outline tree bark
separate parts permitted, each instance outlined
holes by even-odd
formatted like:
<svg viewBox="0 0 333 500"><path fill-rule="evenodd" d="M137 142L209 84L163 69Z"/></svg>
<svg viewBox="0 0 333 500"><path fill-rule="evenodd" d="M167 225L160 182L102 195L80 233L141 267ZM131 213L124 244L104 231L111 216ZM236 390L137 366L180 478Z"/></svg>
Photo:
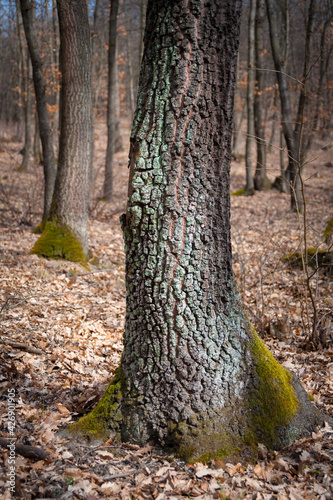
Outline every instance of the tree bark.
<svg viewBox="0 0 333 500"><path fill-rule="evenodd" d="M264 90L265 86L263 69L264 67L262 60L264 52L265 22L265 0L256 0L257 4L256 8L255 29L255 56L256 78L256 82L254 98L254 124L257 147L257 162L254 180L255 190L264 191L271 189L271 184L267 176L266 169L266 152L265 129L265 124L263 119L264 97Z"/></svg>
<svg viewBox="0 0 333 500"><path fill-rule="evenodd" d="M241 4L240 0L198 0L171 2L149 0L144 54L139 88L138 105L132 129L129 167L130 175L127 212L121 217L126 249L127 305L123 355L120 368L96 409L72 427L72 431L101 432L104 428L119 431L123 440L143 444L151 440L174 451L184 459L207 460L229 454L253 458L258 441L276 449L310 430L322 419L295 377L277 363L255 334L242 307L232 269L230 226L230 168L233 104Z"/></svg>
<svg viewBox="0 0 333 500"><path fill-rule="evenodd" d="M88 218L90 173L92 144L91 130L92 126L92 89L91 66L90 31L86 0L57 0L60 33L62 72L61 107L61 124L59 150L58 169L53 199L48 224L31 252L50 257L59 257L76 261L81 261L87 259L88 247Z"/></svg>
<svg viewBox="0 0 333 500"><path fill-rule="evenodd" d="M246 180L245 195L254 195L254 182L252 168L254 144L255 144L254 105L255 81L255 29L256 7L256 0L250 0L250 6L248 26L248 77L247 100L247 126L246 149Z"/></svg>
<svg viewBox="0 0 333 500"><path fill-rule="evenodd" d="M43 222L47 220L50 210L56 175L56 170L50 122L47 106L46 81L45 81L43 64L35 31L34 14L34 3L29 0L20 0L23 23L33 69L33 76L35 91L39 125L43 154L44 182L44 199Z"/></svg>
<svg viewBox="0 0 333 500"><path fill-rule="evenodd" d="M110 12L109 31L108 74L108 95L107 118L107 127L108 131L106 156L105 165L105 169L104 192L103 196L106 201L111 201L113 192L113 165L115 149L115 135L116 129L115 125L116 93L116 49L117 27L117 17L119 2L118 0L112 0Z"/></svg>

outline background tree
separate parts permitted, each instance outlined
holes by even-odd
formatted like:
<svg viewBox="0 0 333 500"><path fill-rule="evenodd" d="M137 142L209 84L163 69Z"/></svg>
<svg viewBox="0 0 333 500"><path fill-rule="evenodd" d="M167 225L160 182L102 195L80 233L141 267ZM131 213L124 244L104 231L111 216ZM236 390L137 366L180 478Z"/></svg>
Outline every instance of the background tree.
<svg viewBox="0 0 333 500"><path fill-rule="evenodd" d="M255 77L256 76L255 67L255 30L256 8L257 0L250 0L248 30L248 76L247 99L247 125L246 148L246 180L245 195L254 195L254 183L252 167L255 139L254 112Z"/></svg>
<svg viewBox="0 0 333 500"><path fill-rule="evenodd" d="M254 125L257 149L257 156L256 169L254 179L254 185L256 190L265 191L271 189L271 184L266 173L266 150L265 129L265 125L263 113L264 109L264 98L265 86L263 58L264 54L265 26L266 13L265 10L265 0L256 0L255 33L255 56L256 80L254 98Z"/></svg>
<svg viewBox="0 0 333 500"><path fill-rule="evenodd" d="M21 101L24 108L24 116L25 132L22 164L20 168L23 170L27 170L31 151L31 116L32 106L31 83L32 74L30 56L25 46L21 12L19 0L16 0L17 22L17 30L19 42L19 69L21 85L19 85L19 90L21 93Z"/></svg>
<svg viewBox="0 0 333 500"><path fill-rule="evenodd" d="M306 26L306 39L304 51L304 64L303 75L300 88L297 116L296 120L293 119L292 109L288 87L288 77L279 42L279 26L274 6L272 0L266 0L267 12L269 22L270 36L272 52L280 96L282 119L282 125L288 153L288 178L291 190L291 208L295 210L302 210L303 204L301 194L300 175L300 171L304 158L304 149L302 145L302 131L304 122L303 118L305 109L306 95L305 87L309 69L311 41L313 30L314 15L316 4L316 0L311 0L308 8Z"/></svg>
<svg viewBox="0 0 333 500"><path fill-rule="evenodd" d="M88 17L87 4L85 0L57 0L60 33L61 51L62 84L61 95L61 122L58 169L53 199L49 219L41 236L35 245L32 252L49 257L61 257L75 261L85 261L88 253L88 221L89 189L92 143L91 131L92 127L92 93L90 31Z"/></svg>
<svg viewBox="0 0 333 500"><path fill-rule="evenodd" d="M108 95L107 118L107 127L108 131L107 138L107 147L105 165L105 171L104 192L103 196L106 201L111 201L113 190L113 165L116 141L116 97L117 84L116 80L117 62L116 56L117 52L116 44L117 36L117 17L119 4L118 0L112 0L111 4L109 26L109 40L108 63Z"/></svg>
<svg viewBox="0 0 333 500"><path fill-rule="evenodd" d="M131 136L129 198L126 215L122 216L126 253L127 312L121 366L97 408L72 428L94 434L110 428L121 433L122 439L141 444L151 440L174 449L181 457L204 460L238 451L252 458L258 441L276 449L314 428L322 419L298 380L277 363L258 338L243 310L235 285L231 256L229 178L233 106L241 2L232 0L171 2L149 0L143 62L139 87L138 104Z"/></svg>
<svg viewBox="0 0 333 500"><path fill-rule="evenodd" d="M23 23L28 46L33 69L33 76L36 99L38 116L39 128L43 152L44 186L44 200L43 223L47 220L50 210L56 174L56 170L50 121L47 104L47 94L46 83L44 75L45 70L41 56L38 42L36 36L36 28L34 20L34 3L29 0L20 0Z"/></svg>

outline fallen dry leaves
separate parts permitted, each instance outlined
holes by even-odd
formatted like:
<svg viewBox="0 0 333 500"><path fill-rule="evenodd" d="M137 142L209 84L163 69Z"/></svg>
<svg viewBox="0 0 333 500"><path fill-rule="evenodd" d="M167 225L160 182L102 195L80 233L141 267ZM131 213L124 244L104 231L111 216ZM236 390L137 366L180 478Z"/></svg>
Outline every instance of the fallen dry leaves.
<svg viewBox="0 0 333 500"><path fill-rule="evenodd" d="M268 500L332 499L333 431L328 425L277 454L259 446L259 462L251 465L215 460L208 464L186 464L148 445L142 448L128 444L116 445L110 436L108 443L85 443L69 440L62 431L70 421L94 407L120 361L125 308L124 263L123 241L118 219L125 208L127 185L127 151L116 154L115 197L111 204L95 203L92 207L90 222L90 248L98 263L92 261L89 271L77 264L43 259L28 254L36 238L32 230L41 217L42 189L42 167L34 164L27 173L18 173L20 143L3 141L0 154L1 189L0 194L0 387L0 436L8 439L7 404L7 388L16 389L15 436L19 443L45 449L49 454L46 460L33 461L20 455L16 455L16 496L23 499L50 498L93 500L99 498L163 500L185 498L207 499L220 498ZM254 324L277 359L298 375L317 406L333 416L333 360L332 331L327 328L328 343L319 350L310 350L305 335L307 320L302 271L290 268L282 260L283 255L298 250L301 239L298 217L290 213L288 196L272 191L267 193L257 193L251 198L232 197L232 225L235 271L245 305ZM317 159L306 166L306 188L308 204L308 245L318 246L326 222L333 216L333 169L325 166L329 153L319 150ZM332 321L332 281L321 271L313 280L319 316ZM95 165L96 179L95 197L100 194L104 159L105 135L103 126L98 123ZM8 477L8 452L3 448L0 460L0 495L5 499L11 498L6 484ZM244 166L235 163L232 167L232 191L243 187ZM274 155L269 155L269 162L277 161ZM268 174L274 178L275 166Z"/></svg>

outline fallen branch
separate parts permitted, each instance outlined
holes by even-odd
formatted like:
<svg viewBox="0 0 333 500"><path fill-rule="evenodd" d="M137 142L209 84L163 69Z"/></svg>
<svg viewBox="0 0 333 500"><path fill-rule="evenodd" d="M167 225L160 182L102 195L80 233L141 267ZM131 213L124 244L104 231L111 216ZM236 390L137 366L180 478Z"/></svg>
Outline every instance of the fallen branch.
<svg viewBox="0 0 333 500"><path fill-rule="evenodd" d="M97 270L81 273L67 273L66 276L67 277L73 278L77 276L83 276L92 274L96 273L107 272L114 272L114 269L100 269L102 270ZM119 265L123 263L119 261L111 261L111 263L115 265Z"/></svg>
<svg viewBox="0 0 333 500"><path fill-rule="evenodd" d="M15 442L15 452L18 454L30 459L37 460L45 460L49 456L49 452L37 447L27 445L23 445ZM12 440L8 440L0 437L0 446L9 450L9 446L12 446Z"/></svg>
<svg viewBox="0 0 333 500"><path fill-rule="evenodd" d="M104 481L109 481L114 479L126 477L140 472L141 471L137 469L133 469L127 472L115 474L108 476L107 476L100 478Z"/></svg>
<svg viewBox="0 0 333 500"><path fill-rule="evenodd" d="M0 344L8 345L13 348L16 349L21 350L34 354L45 354L45 351L29 346L28 345L12 341L7 340L0 338Z"/></svg>

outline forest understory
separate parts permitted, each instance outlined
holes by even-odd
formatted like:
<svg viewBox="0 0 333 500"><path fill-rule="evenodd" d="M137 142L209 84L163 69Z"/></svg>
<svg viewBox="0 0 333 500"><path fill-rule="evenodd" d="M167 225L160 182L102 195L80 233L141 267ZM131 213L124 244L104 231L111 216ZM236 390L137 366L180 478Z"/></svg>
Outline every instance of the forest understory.
<svg viewBox="0 0 333 500"><path fill-rule="evenodd" d="M9 133L2 134L0 145L0 444L8 437L8 389L15 389L15 443L39 448L48 454L45 459L31 459L16 452L16 476L15 497L25 499L59 498L64 499L165 499L196 498L296 500L317 498L327 500L333 497L333 428L326 427L278 452L259 447L259 462L251 465L216 460L208 464L185 464L148 445L143 448L128 444L115 444L112 435L106 443L87 443L69 439L62 429L95 406L120 362L125 309L125 275L123 242L119 219L126 206L128 167L128 128L123 124L123 152L116 154L113 202L92 201L89 233L92 256L88 269L78 264L40 258L29 253L38 236L32 232L41 219L43 198L42 167L32 160L28 172L20 172L22 144ZM300 267L291 265L284 257L302 250L304 241L304 217L290 212L290 196L273 190L249 197L231 196L231 204L234 269L246 309L257 331L279 362L298 375L316 407L333 417L333 276L321 268L316 274L310 267L311 281L317 316L319 344L314 348L308 337L313 310L305 284L305 275ZM306 232L309 248L328 251L322 235L333 214L333 176L332 149L323 149L325 142L317 141L308 157L303 174L306 199ZM95 187L92 200L98 200L102 191L106 136L105 126L97 122L95 134ZM0 459L0 496L5 500L12 498L8 488L10 451L2 447ZM245 165L243 159L231 163L231 193L245 186ZM274 147L268 157L268 174L271 181L279 174L279 149Z"/></svg>

